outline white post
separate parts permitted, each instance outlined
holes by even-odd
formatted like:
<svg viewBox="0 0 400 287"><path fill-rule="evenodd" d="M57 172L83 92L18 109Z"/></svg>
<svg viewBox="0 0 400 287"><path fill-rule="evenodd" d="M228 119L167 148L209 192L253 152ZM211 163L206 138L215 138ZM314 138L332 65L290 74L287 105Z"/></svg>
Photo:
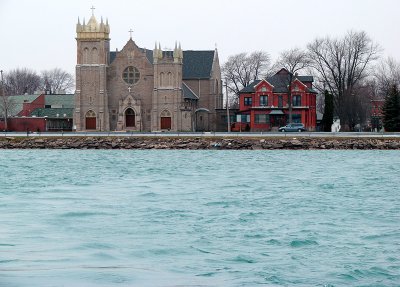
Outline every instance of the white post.
<svg viewBox="0 0 400 287"><path fill-rule="evenodd" d="M228 133L231 132L230 121L229 105L228 96L228 83L226 78L225 80L226 96L226 104L227 120L227 126L228 124L227 129Z"/></svg>

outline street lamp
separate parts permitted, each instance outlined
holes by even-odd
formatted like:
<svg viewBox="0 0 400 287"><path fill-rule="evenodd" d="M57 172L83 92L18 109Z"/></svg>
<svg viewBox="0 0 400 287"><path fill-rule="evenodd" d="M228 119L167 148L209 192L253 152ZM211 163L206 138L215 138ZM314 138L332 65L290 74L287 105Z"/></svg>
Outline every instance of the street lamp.
<svg viewBox="0 0 400 287"><path fill-rule="evenodd" d="M229 107L228 94L228 83L226 78L225 80L226 96L226 104L227 120L227 129L228 133L231 132L230 119Z"/></svg>
<svg viewBox="0 0 400 287"><path fill-rule="evenodd" d="M0 70L1 78L1 95L3 102L4 121L4 128L6 132L8 129L8 110L7 103L4 91L4 85L3 74L3 70Z"/></svg>

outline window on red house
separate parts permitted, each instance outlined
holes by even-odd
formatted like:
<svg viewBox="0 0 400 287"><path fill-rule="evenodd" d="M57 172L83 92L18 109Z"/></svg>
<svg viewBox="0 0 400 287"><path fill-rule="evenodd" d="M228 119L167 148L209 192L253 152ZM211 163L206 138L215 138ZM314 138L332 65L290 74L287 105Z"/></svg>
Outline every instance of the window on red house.
<svg viewBox="0 0 400 287"><path fill-rule="evenodd" d="M256 114L255 117L255 123L263 124L265 123L269 123L269 115L265 114Z"/></svg>
<svg viewBox="0 0 400 287"><path fill-rule="evenodd" d="M292 114L292 122L295 123L302 123L301 114Z"/></svg>
<svg viewBox="0 0 400 287"><path fill-rule="evenodd" d="M281 96L278 96L278 106L279 108L283 107L283 96L279 95Z"/></svg>
<svg viewBox="0 0 400 287"><path fill-rule="evenodd" d="M301 96L299 95L294 95L293 98L293 106L301 106Z"/></svg>
<svg viewBox="0 0 400 287"><path fill-rule="evenodd" d="M252 104L252 98L250 97L245 97L244 100L244 105L247 106L251 106Z"/></svg>
<svg viewBox="0 0 400 287"><path fill-rule="evenodd" d="M240 119L242 123L250 123L250 115L241 115L241 119Z"/></svg>
<svg viewBox="0 0 400 287"><path fill-rule="evenodd" d="M260 96L260 106L267 106L268 104L268 96L262 95L264 96Z"/></svg>

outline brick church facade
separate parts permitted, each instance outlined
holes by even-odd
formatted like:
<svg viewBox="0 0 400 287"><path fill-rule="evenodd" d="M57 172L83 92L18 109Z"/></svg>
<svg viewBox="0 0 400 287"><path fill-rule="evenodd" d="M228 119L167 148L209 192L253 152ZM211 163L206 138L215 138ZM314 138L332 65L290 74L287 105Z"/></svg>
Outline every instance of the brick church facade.
<svg viewBox="0 0 400 287"><path fill-rule="evenodd" d="M201 51L183 51L180 44L175 44L174 51L162 51L160 43L152 50L141 48L130 38L121 51L110 51L110 27L107 21L98 23L93 14L88 23L78 21L76 28L77 38L76 90L74 104L74 128L78 131L215 131L217 127L217 110L222 108L222 97L221 74L217 50Z"/></svg>

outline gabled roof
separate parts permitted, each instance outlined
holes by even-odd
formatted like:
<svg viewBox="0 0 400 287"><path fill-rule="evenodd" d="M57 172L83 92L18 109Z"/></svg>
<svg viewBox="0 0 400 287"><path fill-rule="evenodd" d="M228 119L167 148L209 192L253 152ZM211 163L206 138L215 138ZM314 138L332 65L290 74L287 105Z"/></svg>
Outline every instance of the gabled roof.
<svg viewBox="0 0 400 287"><path fill-rule="evenodd" d="M289 75L289 74L286 69L281 69L279 72L265 80L274 86L273 91L275 93L287 93L288 91L288 85L290 80ZM242 89L239 93L251 93L255 91L254 88L261 80L256 80L250 84L246 87ZM313 83L313 77L311 76L293 76L293 80L292 81L296 80L296 79L302 82L303 84L309 82ZM306 87L306 91L312 93L317 93L316 91L311 88Z"/></svg>
<svg viewBox="0 0 400 287"><path fill-rule="evenodd" d="M211 50L199 51L188 50L183 52L183 59L182 76L184 80L193 79L210 79L211 75L215 51ZM151 50L140 48L145 54L150 63L153 64L153 51ZM114 51L110 51L110 64L114 61L118 52ZM173 51L163 51L163 55L166 56L173 57Z"/></svg>
<svg viewBox="0 0 400 287"><path fill-rule="evenodd" d="M23 108L23 103L30 103L37 99L40 95L38 94L34 95L21 95L9 96L8 99L10 102L10 108L8 112L9 116L15 116L21 112Z"/></svg>
<svg viewBox="0 0 400 287"><path fill-rule="evenodd" d="M212 68L214 57L215 50L208 51L183 51L183 70L182 74L183 79L207 79L211 77Z"/></svg>
<svg viewBox="0 0 400 287"><path fill-rule="evenodd" d="M250 93L254 92L254 88L257 84L261 82L261 80L256 80L254 81L247 86L243 88L243 89L238 92L240 93Z"/></svg>
<svg viewBox="0 0 400 287"><path fill-rule="evenodd" d="M273 88L274 86L265 79L260 80L257 84L256 83L254 87L255 89L260 85L262 84L260 83L265 83L269 86Z"/></svg>
<svg viewBox="0 0 400 287"><path fill-rule="evenodd" d="M197 100L200 98L184 83L182 83L182 85L183 97L186 99Z"/></svg>

